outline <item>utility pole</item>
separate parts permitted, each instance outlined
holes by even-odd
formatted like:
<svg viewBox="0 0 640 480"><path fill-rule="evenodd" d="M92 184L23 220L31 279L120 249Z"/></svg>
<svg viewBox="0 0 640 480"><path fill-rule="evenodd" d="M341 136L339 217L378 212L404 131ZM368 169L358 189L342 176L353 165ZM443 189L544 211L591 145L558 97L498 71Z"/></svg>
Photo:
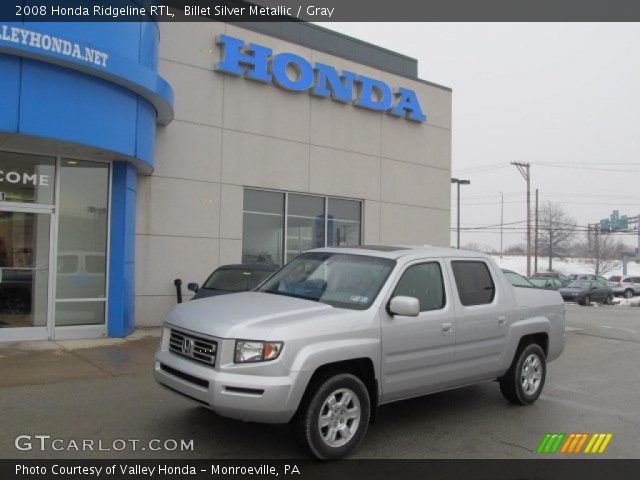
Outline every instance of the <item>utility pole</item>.
<svg viewBox="0 0 640 480"><path fill-rule="evenodd" d="M595 248L594 250L596 259L595 274L595 275L599 275L600 271L600 264L601 260L600 255L600 248L599 239L600 229L598 225L594 223L594 236Z"/></svg>
<svg viewBox="0 0 640 480"><path fill-rule="evenodd" d="M516 166L516 167L526 182L527 188L527 276L531 276L531 227L530 188L530 163L515 162L511 162L512 165Z"/></svg>
<svg viewBox="0 0 640 480"><path fill-rule="evenodd" d="M534 273L538 273L538 235L539 219L538 221L539 213L539 193L538 188L536 188L535 195L535 227L534 258Z"/></svg>
<svg viewBox="0 0 640 480"><path fill-rule="evenodd" d="M457 248L460 249L460 185L469 185L471 180L464 180L456 178L451 178L451 184L457 184Z"/></svg>
<svg viewBox="0 0 640 480"><path fill-rule="evenodd" d="M502 191L501 193L501 204L500 225L500 257L502 260L503 256L503 225L504 215L503 217L504 209L504 196ZM639 237L639 248L640 246L640 235Z"/></svg>

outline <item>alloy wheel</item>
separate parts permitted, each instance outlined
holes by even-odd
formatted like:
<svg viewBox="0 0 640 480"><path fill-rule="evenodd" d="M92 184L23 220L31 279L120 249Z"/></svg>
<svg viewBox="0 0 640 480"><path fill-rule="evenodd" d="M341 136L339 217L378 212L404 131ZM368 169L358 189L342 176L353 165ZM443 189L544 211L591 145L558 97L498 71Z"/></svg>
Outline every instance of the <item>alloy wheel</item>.
<svg viewBox="0 0 640 480"><path fill-rule="evenodd" d="M350 441L357 431L361 418L361 407L359 398L353 391L347 388L342 388L333 392L325 399L319 413L318 424L321 439L327 446L334 447L341 447Z"/></svg>
<svg viewBox="0 0 640 480"><path fill-rule="evenodd" d="M523 363L520 378L523 391L528 395L532 395L536 393L540 385L542 377L542 364L540 358L534 352L533 354L528 355Z"/></svg>

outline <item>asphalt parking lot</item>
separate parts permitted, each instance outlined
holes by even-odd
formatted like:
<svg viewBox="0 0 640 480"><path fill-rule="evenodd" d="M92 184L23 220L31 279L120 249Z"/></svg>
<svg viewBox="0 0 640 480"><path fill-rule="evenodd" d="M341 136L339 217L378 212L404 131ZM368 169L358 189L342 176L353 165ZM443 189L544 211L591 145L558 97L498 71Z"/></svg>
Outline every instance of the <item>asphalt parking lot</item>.
<svg viewBox="0 0 640 480"><path fill-rule="evenodd" d="M3 417L0 432L0 458L300 458L300 453L289 434L288 427L243 423L222 418L157 386L151 377L152 354L158 339L152 332L126 341L92 348L73 343L62 349L42 345L25 351L6 346L0 347L0 409ZM640 458L640 308L616 306L583 307L567 305L567 346L563 355L550 365L545 390L537 403L530 407L512 407L501 398L497 384L492 382L384 406L355 456L361 458L536 458L536 447L547 432L612 432L613 438L603 455L577 455L594 458ZM42 434L65 440L58 445L67 446L69 441L95 440L94 450L78 454L75 450L19 451L14 446L15 437L22 434L33 435ZM150 451L147 447L151 439L159 439L156 448L166 440L193 440L193 451ZM112 447L114 439L140 439L135 452L129 445L122 451L97 451L97 441L103 441L102 448Z"/></svg>

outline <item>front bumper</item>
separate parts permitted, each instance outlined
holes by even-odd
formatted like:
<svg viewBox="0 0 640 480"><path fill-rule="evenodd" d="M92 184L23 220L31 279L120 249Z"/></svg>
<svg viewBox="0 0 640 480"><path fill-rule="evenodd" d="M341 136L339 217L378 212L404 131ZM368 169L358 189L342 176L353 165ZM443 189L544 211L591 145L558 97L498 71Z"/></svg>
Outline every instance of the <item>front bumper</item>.
<svg viewBox="0 0 640 480"><path fill-rule="evenodd" d="M183 358L168 351L159 349L155 357L154 379L160 384L210 409L223 416L240 420L267 423L285 423L291 420L296 411L309 378L309 372L291 372L289 376L280 377L251 375L223 372L208 366Z"/></svg>
<svg viewBox="0 0 640 480"><path fill-rule="evenodd" d="M614 287L610 287L614 295L624 295L626 291L626 290L630 289L630 287L620 286L616 286Z"/></svg>
<svg viewBox="0 0 640 480"><path fill-rule="evenodd" d="M584 301L584 296L582 295L562 295L563 301L566 302L579 302L577 303Z"/></svg>

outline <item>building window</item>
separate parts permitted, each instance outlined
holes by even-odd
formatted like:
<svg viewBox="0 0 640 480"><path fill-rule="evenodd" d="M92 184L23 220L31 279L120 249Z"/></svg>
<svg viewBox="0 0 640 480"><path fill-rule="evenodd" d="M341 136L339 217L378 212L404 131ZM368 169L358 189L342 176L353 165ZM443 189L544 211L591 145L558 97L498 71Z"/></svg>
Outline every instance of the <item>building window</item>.
<svg viewBox="0 0 640 480"><path fill-rule="evenodd" d="M362 201L329 197L249 189L244 189L242 261L248 263L255 262L281 265L306 250L328 246L340 246L357 245L361 243L361 231Z"/></svg>
<svg viewBox="0 0 640 480"><path fill-rule="evenodd" d="M361 235L361 202L357 201L333 198L329 198L328 203L327 246L338 246L356 245L360 243Z"/></svg>
<svg viewBox="0 0 640 480"><path fill-rule="evenodd" d="M288 194L287 223L286 252L286 260L287 262L304 251L325 246L325 198L321 197L293 194Z"/></svg>
<svg viewBox="0 0 640 480"><path fill-rule="evenodd" d="M282 260L284 223L285 193L245 189L244 194L243 229L243 248L242 252L243 262L254 263L281 264Z"/></svg>

